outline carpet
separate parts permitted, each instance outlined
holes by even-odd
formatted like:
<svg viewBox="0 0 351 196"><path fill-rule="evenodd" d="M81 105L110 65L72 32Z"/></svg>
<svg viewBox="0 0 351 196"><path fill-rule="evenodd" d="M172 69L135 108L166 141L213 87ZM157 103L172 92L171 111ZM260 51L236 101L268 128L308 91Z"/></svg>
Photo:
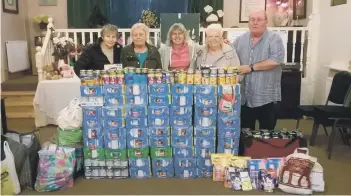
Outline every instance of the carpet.
<svg viewBox="0 0 351 196"><path fill-rule="evenodd" d="M25 76L16 77L8 80L2 83L1 82L1 87L2 91L36 91L38 83L38 76L29 75L25 75Z"/></svg>
<svg viewBox="0 0 351 196"><path fill-rule="evenodd" d="M87 180L80 176L75 182L73 187L69 189L61 191L49 192L53 195L138 195L142 194L163 195L190 195L194 194L207 195L231 195L236 194L244 195L268 194L261 191L257 191L239 192L224 188L223 183L218 182L214 182L210 179L193 179L189 180L175 179L135 179L113 180ZM351 164L351 147L342 145L339 134L335 139L335 144L332 159L328 161L326 151L327 137L321 127L314 147L309 147L311 155L317 157L319 163L324 167L324 178L326 185L324 194L331 194L335 195L340 194L347 195L351 194L350 178ZM15 130L19 132L26 132L31 130L34 126L34 120L30 119L8 119L8 126L10 130ZM48 126L40 129L40 139L43 143L54 134L56 130L56 126ZM312 130L313 121L309 120L302 120L299 127L304 134L307 140ZM278 120L277 129L285 128L290 129L294 129L297 121L289 120ZM29 195L46 195L49 193L40 193L35 191L25 190L20 194ZM277 189L273 194L285 194Z"/></svg>

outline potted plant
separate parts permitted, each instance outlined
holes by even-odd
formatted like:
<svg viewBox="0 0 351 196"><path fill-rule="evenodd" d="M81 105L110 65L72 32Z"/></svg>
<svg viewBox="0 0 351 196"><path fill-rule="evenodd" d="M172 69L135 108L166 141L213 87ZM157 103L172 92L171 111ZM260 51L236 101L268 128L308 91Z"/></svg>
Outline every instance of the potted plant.
<svg viewBox="0 0 351 196"><path fill-rule="evenodd" d="M33 18L34 22L38 24L39 24L39 28L43 30L46 30L47 28L49 16L45 15L42 14L42 15L37 16Z"/></svg>

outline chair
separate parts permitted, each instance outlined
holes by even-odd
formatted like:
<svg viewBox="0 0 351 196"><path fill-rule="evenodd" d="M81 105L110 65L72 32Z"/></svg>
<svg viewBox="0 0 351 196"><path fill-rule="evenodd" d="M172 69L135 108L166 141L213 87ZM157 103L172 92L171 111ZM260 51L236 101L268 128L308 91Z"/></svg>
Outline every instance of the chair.
<svg viewBox="0 0 351 196"><path fill-rule="evenodd" d="M344 104L344 101L351 83L351 75L348 71L343 71L336 74L333 79L331 88L326 102L325 105L318 105L320 107L326 107L330 106L329 103L331 102L335 104ZM328 133L326 127L330 127L333 126L334 121L326 119L322 121L314 124L311 137L310 140L310 145L313 146L316 135L313 135L314 131L313 130L318 130L320 124L321 125L322 125L324 129L326 135L328 135ZM314 117L315 115L315 108L317 105L301 105L297 107L300 109L301 115L302 116L307 116ZM299 118L296 125L296 129L298 129L300 120Z"/></svg>

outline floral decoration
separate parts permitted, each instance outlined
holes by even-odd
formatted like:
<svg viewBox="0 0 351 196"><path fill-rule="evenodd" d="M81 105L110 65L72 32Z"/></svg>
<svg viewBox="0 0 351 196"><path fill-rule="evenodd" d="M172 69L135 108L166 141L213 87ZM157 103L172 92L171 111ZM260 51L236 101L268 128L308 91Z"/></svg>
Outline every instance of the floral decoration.
<svg viewBox="0 0 351 196"><path fill-rule="evenodd" d="M49 22L48 23L49 17L49 16L41 14L42 15L35 16L33 19L34 22L38 24L39 24L40 29L46 29L47 26Z"/></svg>
<svg viewBox="0 0 351 196"><path fill-rule="evenodd" d="M143 10L141 16L139 20L140 23L143 23L150 28L158 28L159 26L158 18L154 12L149 10Z"/></svg>
<svg viewBox="0 0 351 196"><path fill-rule="evenodd" d="M66 57L71 57L77 55L75 54L80 55L82 51L82 48L79 46L76 47L76 46L72 38L62 37L57 36L52 38L54 49L53 56L55 57L55 61L61 60L65 60L68 58Z"/></svg>
<svg viewBox="0 0 351 196"><path fill-rule="evenodd" d="M211 24L215 23L219 23L223 25L223 18L224 14L223 10L217 10L215 13L213 7L209 5L208 5L204 7L204 10L207 15L206 17L206 21L204 22L203 23L203 27L206 27Z"/></svg>

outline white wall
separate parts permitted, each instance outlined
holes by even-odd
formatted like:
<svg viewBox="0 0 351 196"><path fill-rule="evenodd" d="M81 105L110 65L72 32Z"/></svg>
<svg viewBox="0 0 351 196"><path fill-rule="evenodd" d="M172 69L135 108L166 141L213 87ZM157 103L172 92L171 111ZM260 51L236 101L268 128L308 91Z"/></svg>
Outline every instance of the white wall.
<svg viewBox="0 0 351 196"><path fill-rule="evenodd" d="M351 59L351 40L350 36L351 32L351 23L349 20L351 17L351 1L344 5L334 6L330 6L330 1L319 1L320 19L320 24L319 29L320 35L318 55L316 74L316 84L315 90L314 103L319 104L325 103L325 93L326 85L325 87L326 80L328 73L328 69L324 67L334 62L343 62L348 63Z"/></svg>

